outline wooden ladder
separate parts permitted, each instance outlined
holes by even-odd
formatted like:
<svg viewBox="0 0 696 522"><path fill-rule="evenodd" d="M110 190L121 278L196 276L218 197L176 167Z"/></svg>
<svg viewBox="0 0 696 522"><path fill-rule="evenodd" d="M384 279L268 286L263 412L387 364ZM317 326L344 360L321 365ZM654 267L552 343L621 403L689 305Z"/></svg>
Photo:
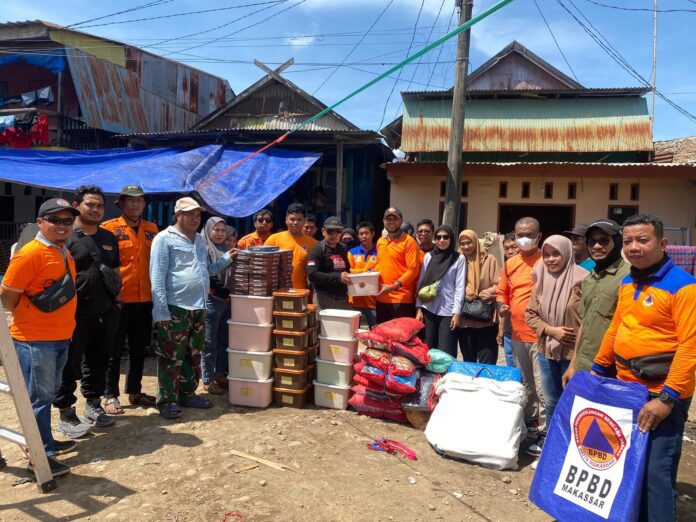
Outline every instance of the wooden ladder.
<svg viewBox="0 0 696 522"><path fill-rule="evenodd" d="M12 396L22 432L18 432L0 425L0 438L18 444L33 465L38 487L41 492L46 493L56 488L56 482L52 474L30 401L26 385L9 331L4 310L0 303L0 359L4 368L7 382L0 382L0 391Z"/></svg>

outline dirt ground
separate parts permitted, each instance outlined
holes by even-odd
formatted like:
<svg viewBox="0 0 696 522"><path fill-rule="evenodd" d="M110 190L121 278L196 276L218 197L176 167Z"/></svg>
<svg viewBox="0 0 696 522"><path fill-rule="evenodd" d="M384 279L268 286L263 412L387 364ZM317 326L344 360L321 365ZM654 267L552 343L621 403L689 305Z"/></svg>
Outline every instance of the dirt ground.
<svg viewBox="0 0 696 522"><path fill-rule="evenodd" d="M499 472L438 456L429 446L422 432L410 427L360 416L353 412L310 408L302 410L272 407L262 411L230 406L224 396L212 398L216 406L210 410L186 410L178 422L163 420L154 409L126 408L126 414L119 416L116 424L78 442L78 450L58 458L72 467L72 474L58 479L58 489L48 494L40 494L34 483L13 484L27 475L25 459L16 445L2 442L0 446L9 466L0 471L0 520L167 520L171 521L272 520L550 520L527 500L532 474L530 457L520 456L520 470ZM696 520L696 423L689 421L679 475L679 520ZM403 442L417 452L417 462L367 449L365 444L382 436ZM235 470L254 463L229 452L237 450L289 466L297 471L279 471L262 465L236 474ZM2 424L18 428L10 397L0 397L0 417ZM144 388L151 393L155 391L154 360L148 358ZM85 402L78 402L78 414Z"/></svg>

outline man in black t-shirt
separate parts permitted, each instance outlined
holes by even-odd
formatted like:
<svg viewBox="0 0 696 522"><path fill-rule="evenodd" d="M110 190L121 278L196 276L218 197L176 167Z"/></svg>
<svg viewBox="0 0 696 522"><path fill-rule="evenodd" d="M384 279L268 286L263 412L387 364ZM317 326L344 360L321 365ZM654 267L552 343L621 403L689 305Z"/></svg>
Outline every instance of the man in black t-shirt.
<svg viewBox="0 0 696 522"><path fill-rule="evenodd" d="M104 195L101 189L95 186L81 186L76 191L72 205L82 212L74 224L74 234L67 244L74 260L76 269L76 286L78 301L76 315L76 326L68 352L68 358L63 371L61 386L52 404L60 410L60 419L56 430L70 438L78 438L88 433L93 425L100 427L111 426L115 421L114 417L106 415L101 405L101 397L105 389L107 365L118 327L120 299L108 285L111 273L118 273L119 261L118 241L112 233L98 226L104 215ZM78 418L75 411L77 380L81 380L81 392L87 402L83 416Z"/></svg>
<svg viewBox="0 0 696 522"><path fill-rule="evenodd" d="M330 217L325 220L322 232L324 239L314 246L307 257L307 277L315 292L315 301L320 309L339 309L352 310L347 293L348 275L350 267L346 249L339 241L343 226L337 217Z"/></svg>

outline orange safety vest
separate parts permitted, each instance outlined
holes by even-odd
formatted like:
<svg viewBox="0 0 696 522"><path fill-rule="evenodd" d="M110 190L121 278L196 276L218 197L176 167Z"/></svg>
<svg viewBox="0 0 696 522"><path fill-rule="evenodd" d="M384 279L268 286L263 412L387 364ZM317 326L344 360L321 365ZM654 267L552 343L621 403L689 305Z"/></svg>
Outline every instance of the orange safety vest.
<svg viewBox="0 0 696 522"><path fill-rule="evenodd" d="M157 226L152 222L141 220L137 232L127 224L126 220L122 216L102 223L101 227L113 233L118 241L119 248L120 270L123 284L121 294L122 299L125 303L152 302L151 287L149 272L150 254L152 241L158 232Z"/></svg>

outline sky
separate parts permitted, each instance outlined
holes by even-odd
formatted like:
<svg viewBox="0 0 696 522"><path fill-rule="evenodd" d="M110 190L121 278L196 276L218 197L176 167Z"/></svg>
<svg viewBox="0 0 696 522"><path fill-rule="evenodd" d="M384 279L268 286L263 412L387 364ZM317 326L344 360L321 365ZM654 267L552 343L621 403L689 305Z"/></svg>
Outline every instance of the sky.
<svg viewBox="0 0 696 522"><path fill-rule="evenodd" d="M4 3L0 16L1 22L40 19L62 25L76 24L75 29L138 46L227 79L237 94L266 74L253 64L254 58L274 68L291 57L296 62L282 74L328 106L456 26L455 0L122 0L115 2L78 0L17 0ZM586 87L636 87L644 84L621 67L589 36L563 5L581 22L604 38L645 81L651 82L653 47L653 0L516 0L471 29L471 72L514 39ZM421 63L410 65L343 104L336 111L361 128L378 130L401 114L401 91L444 89L452 87L455 39L424 56ZM658 33L656 87L667 98L696 116L696 69L690 65L696 22L696 0L658 0ZM658 97L655 104L654 138L660 140L696 135L696 123ZM474 16L495 4L497 0L474 0ZM168 16L154 21L137 19ZM210 9L204 13L176 15Z"/></svg>

